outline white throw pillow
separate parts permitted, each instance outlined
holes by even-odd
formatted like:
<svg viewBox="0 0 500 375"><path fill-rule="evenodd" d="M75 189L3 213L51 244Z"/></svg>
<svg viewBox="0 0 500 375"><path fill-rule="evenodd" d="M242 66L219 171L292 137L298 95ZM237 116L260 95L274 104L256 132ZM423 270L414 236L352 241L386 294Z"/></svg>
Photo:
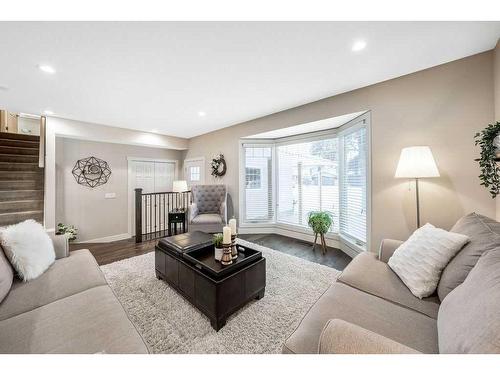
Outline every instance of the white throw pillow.
<svg viewBox="0 0 500 375"><path fill-rule="evenodd" d="M469 241L469 237L464 235L445 231L430 224L427 224L413 232L409 239L399 246L389 260L388 264L416 297L421 298L429 296L433 294L439 282L440 277L443 270L449 262L464 245Z"/></svg>
<svg viewBox="0 0 500 375"><path fill-rule="evenodd" d="M52 241L41 224L33 220L27 220L18 224L0 228L0 242L8 259L23 281L28 281L36 278L42 274L55 260L55 253Z"/></svg>

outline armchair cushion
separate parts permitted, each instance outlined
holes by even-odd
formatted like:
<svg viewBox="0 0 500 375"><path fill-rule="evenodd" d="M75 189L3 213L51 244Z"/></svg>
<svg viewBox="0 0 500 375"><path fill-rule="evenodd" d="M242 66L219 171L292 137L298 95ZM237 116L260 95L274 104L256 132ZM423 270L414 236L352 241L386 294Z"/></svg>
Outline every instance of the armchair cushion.
<svg viewBox="0 0 500 375"><path fill-rule="evenodd" d="M328 321L323 330L320 339L318 351L321 354L415 354L419 354L420 352L384 336L371 331L354 324L338 319L333 319Z"/></svg>
<svg viewBox="0 0 500 375"><path fill-rule="evenodd" d="M193 218L191 222L191 223L196 224L221 224L223 223L222 218L219 214L199 214Z"/></svg>
<svg viewBox="0 0 500 375"><path fill-rule="evenodd" d="M223 203L225 204L227 194L225 185L196 185L192 187L192 191L193 203L196 204L199 213L221 213L221 206Z"/></svg>

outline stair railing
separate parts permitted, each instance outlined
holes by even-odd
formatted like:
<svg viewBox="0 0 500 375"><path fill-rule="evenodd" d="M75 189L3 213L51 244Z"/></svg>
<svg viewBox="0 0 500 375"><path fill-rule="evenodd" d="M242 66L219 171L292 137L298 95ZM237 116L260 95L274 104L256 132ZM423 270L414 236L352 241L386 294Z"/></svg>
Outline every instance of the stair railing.
<svg viewBox="0 0 500 375"><path fill-rule="evenodd" d="M169 221L168 223L168 213L175 210L185 210L186 214L186 231L187 229L187 211L191 196L190 191L180 193L172 192L142 193L143 189L135 188L135 242L140 243L146 240L151 240L168 236Z"/></svg>

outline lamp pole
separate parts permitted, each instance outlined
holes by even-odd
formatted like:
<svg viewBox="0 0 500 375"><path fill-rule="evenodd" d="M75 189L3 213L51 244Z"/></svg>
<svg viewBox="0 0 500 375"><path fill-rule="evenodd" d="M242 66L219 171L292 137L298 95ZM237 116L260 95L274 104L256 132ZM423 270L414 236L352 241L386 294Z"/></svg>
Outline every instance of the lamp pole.
<svg viewBox="0 0 500 375"><path fill-rule="evenodd" d="M420 214L419 195L419 179L417 178L415 178L416 194L416 207L417 229L420 228Z"/></svg>

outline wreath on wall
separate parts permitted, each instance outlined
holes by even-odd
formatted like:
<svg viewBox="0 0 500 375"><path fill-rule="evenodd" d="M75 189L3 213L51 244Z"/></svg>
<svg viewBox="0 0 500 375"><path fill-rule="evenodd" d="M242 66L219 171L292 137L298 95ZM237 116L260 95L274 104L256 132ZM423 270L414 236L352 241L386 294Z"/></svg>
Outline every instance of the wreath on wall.
<svg viewBox="0 0 500 375"><path fill-rule="evenodd" d="M493 124L490 124L480 132L476 133L474 137L476 147L478 144L481 148L480 157L474 160L479 162L481 173L479 176L481 183L480 185L485 186L489 191L493 198L500 194L500 168L498 162L500 162L500 139L498 138L500 131L500 121Z"/></svg>
<svg viewBox="0 0 500 375"><path fill-rule="evenodd" d="M220 178L226 174L227 168L226 162L223 154L218 155L212 159L211 164L211 170L212 168L211 175L216 178Z"/></svg>

